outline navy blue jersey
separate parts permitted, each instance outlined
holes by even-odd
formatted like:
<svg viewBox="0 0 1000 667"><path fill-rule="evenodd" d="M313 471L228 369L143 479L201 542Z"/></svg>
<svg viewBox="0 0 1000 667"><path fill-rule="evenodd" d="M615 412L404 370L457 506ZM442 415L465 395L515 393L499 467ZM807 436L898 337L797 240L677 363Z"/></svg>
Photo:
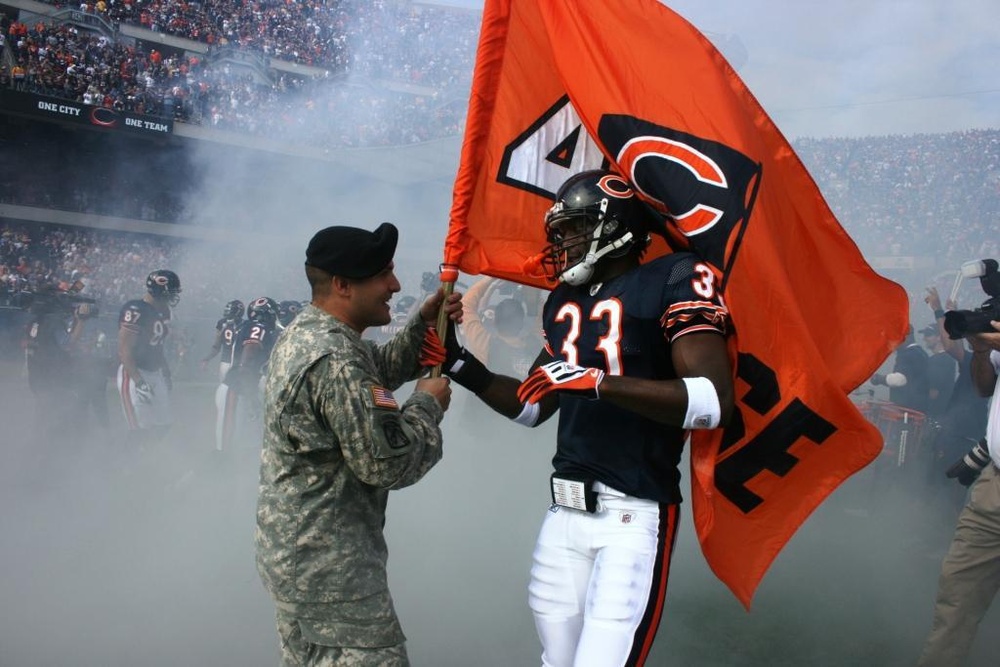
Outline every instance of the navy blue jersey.
<svg viewBox="0 0 1000 667"><path fill-rule="evenodd" d="M223 362L231 362L233 357L233 352L232 352L238 331L243 321L242 319L230 319L222 318L217 322L216 329L221 341L221 355L220 357Z"/></svg>
<svg viewBox="0 0 1000 667"><path fill-rule="evenodd" d="M163 311L143 300L130 300L123 305L119 318L119 328L134 332L137 337L133 354L137 367L144 370L159 370L163 364L163 344L169 332L169 322L171 318L169 308Z"/></svg>
<svg viewBox="0 0 1000 667"><path fill-rule="evenodd" d="M610 374L657 380L676 379L670 353L671 342L691 332L709 332L724 335L728 314L716 293L714 279L709 268L690 253L674 253L650 262L602 284L575 286L561 284L550 295L543 310L543 324L547 347L555 358L586 367L597 367ZM686 434L682 428L658 423L610 403L560 394L557 451L553 461L556 472L585 474L631 496L669 503L681 502L678 467Z"/></svg>
<svg viewBox="0 0 1000 667"><path fill-rule="evenodd" d="M272 349L280 332L276 325L246 319L237 329L232 349L232 355L231 359L234 367L239 367L253 375L258 376L262 374Z"/></svg>

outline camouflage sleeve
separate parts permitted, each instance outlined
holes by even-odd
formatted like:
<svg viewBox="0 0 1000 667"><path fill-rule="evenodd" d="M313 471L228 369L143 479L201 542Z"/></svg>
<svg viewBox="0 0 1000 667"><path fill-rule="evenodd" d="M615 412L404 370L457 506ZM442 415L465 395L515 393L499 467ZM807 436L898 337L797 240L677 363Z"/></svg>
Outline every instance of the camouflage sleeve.
<svg viewBox="0 0 1000 667"><path fill-rule="evenodd" d="M332 374L322 374L328 379L320 385L318 405L335 436L348 466L363 483L376 487L392 489L406 487L420 480L442 457L442 435L438 425L443 417L443 411L432 396L424 392L417 392L400 408L391 390L369 374L362 365L348 363Z"/></svg>
<svg viewBox="0 0 1000 667"><path fill-rule="evenodd" d="M383 345L374 347L373 355L378 366L380 377L384 378L386 386L393 390L398 389L404 383L415 379L423 373L425 369L419 365L419 353L427 328L418 311L398 333Z"/></svg>

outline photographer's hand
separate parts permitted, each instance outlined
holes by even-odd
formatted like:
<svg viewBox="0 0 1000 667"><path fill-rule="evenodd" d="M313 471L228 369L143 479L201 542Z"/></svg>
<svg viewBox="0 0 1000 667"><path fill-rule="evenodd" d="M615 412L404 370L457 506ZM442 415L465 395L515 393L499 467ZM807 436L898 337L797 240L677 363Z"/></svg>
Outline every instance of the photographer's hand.
<svg viewBox="0 0 1000 667"><path fill-rule="evenodd" d="M974 353L986 353L992 350L1000 350L1000 321L990 321L990 323L994 330L993 332L975 333L968 335L967 338Z"/></svg>
<svg viewBox="0 0 1000 667"><path fill-rule="evenodd" d="M973 385L980 396L988 397L993 395L997 379L997 373L991 359L991 351L995 349L1000 350L1000 322L991 321L991 325L996 332L971 334L966 337L972 349L971 373Z"/></svg>
<svg viewBox="0 0 1000 667"><path fill-rule="evenodd" d="M978 478L983 468L991 462L986 441L982 440L978 443L961 459L948 468L945 474L949 479L957 479L963 486L968 487Z"/></svg>
<svg viewBox="0 0 1000 667"><path fill-rule="evenodd" d="M926 287L926 294L924 300L933 311L942 310L942 306L940 296L936 287L932 286Z"/></svg>

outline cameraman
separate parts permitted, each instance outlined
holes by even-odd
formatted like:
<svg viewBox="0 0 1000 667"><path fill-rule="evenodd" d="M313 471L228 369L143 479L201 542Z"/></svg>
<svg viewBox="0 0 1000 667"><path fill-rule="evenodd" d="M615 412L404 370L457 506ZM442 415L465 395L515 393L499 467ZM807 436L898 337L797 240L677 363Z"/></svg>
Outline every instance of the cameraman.
<svg viewBox="0 0 1000 667"><path fill-rule="evenodd" d="M928 478L933 497L944 501L938 508L947 520L949 536L953 529L954 522L965 503L965 489L946 478L944 473L951 464L965 454L971 442L979 441L986 429L988 404L988 398L983 397L977 389L972 377L972 361L974 356L966 340L950 338L944 327L945 311L936 287L928 287L924 299L934 314L938 331L937 339L945 351L958 364L958 374L954 381L945 409L939 420L940 427L936 434L929 463ZM957 304L949 299L945 304L948 310L956 310Z"/></svg>
<svg viewBox="0 0 1000 667"><path fill-rule="evenodd" d="M958 479L962 484L971 486L969 499L961 513L949 551L942 564L935 607L933 624L918 664L922 667L937 666L956 667L964 663L975 636L977 627L987 611L1000 585L1000 469L1000 401L994 400L990 405L985 439L975 446L948 471L947 475ZM973 384L982 396L993 396L996 392L1000 367L1000 321L990 321L993 331L985 333L971 333L966 336L972 351L971 369Z"/></svg>

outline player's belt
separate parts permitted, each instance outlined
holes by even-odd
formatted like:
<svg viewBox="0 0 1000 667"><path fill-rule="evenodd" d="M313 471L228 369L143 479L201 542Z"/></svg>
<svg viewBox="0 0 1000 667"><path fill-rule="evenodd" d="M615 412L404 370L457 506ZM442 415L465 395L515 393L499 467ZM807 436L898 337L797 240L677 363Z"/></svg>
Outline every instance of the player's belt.
<svg viewBox="0 0 1000 667"><path fill-rule="evenodd" d="M555 505L592 513L596 512L597 506L597 492L594 488L595 484L595 479L581 474L565 473L553 473L550 478L552 501Z"/></svg>

